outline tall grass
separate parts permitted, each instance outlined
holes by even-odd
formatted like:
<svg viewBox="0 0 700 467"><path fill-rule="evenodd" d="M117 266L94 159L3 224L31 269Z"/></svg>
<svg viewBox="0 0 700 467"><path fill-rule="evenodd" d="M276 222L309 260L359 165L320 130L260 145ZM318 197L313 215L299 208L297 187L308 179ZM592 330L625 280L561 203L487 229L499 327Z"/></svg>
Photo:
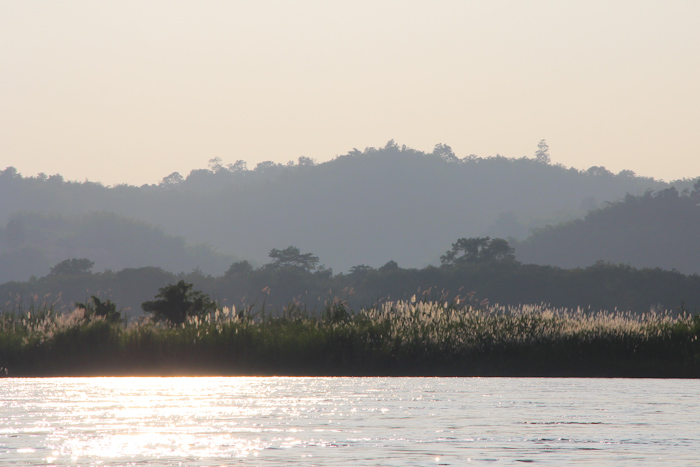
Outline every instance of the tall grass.
<svg viewBox="0 0 700 467"><path fill-rule="evenodd" d="M33 375L209 374L365 375L455 375L700 377L700 316L653 313L642 315L618 312L592 313L582 310L551 309L545 306L481 307L468 302L421 301L413 299L409 301L388 301L353 313L341 299L328 302L318 313L293 304L273 314L270 310L223 308L201 318L191 318L179 326L143 318L128 324L112 323L85 314L83 308L61 314L50 307L15 310L0 313L0 365L10 376Z"/></svg>

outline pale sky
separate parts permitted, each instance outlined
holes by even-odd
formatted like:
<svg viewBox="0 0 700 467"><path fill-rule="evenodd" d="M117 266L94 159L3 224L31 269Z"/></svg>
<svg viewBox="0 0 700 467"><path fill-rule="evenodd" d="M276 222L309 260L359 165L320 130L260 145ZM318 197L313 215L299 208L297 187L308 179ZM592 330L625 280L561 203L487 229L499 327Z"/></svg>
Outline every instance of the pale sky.
<svg viewBox="0 0 700 467"><path fill-rule="evenodd" d="M171 0L67 1L0 0L0 170L13 165L25 176L60 173L68 179L132 184L155 183L175 170L185 175L218 156L227 164L243 158L251 169L260 161L288 162L304 155L322 162L355 148L384 145L388 140L430 152L437 142L451 145L457 156L533 156L538 140L547 139L553 161L581 169L600 164L615 172L625 169L667 180L700 176L700 1L597 0L579 1L354 0L350 1L183 1Z"/></svg>

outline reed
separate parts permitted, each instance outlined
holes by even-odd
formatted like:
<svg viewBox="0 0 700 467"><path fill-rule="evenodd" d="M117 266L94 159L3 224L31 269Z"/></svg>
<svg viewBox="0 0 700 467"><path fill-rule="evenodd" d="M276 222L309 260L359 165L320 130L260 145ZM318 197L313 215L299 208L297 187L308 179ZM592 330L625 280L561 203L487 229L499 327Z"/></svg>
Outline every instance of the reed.
<svg viewBox="0 0 700 467"><path fill-rule="evenodd" d="M354 313L343 300L328 301L323 310L309 311L293 303L281 310L223 308L177 325L142 318L129 324L108 322L104 318L86 315L84 308L61 313L48 306L22 310L11 310L0 313L0 372L12 376L182 374L219 375L251 374L308 375L590 376L700 377L700 316L687 314L602 312L550 308L542 305L525 305L516 307L482 306L458 299L452 302L416 300L387 301Z"/></svg>

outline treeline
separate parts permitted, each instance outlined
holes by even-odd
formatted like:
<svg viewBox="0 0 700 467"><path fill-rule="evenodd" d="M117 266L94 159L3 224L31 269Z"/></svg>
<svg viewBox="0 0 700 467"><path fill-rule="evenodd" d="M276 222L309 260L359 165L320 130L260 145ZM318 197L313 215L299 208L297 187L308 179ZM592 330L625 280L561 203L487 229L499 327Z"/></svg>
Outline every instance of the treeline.
<svg viewBox="0 0 700 467"><path fill-rule="evenodd" d="M385 147L354 150L331 161L318 164L304 157L289 165L264 162L250 169L240 160L228 164L214 158L208 169L194 170L187 175L169 174L160 183L138 187L123 185L108 187L89 182L66 182L59 175L24 177L11 167L0 171L0 224L6 225L22 212L75 219L92 212L107 212L162 228L165 233L183 238L189 245L205 243L220 252L250 261L255 266L265 264L270 247L293 244L323 257L325 264L337 271L347 271L357 263L379 268L390 257L405 267L418 268L437 263L446 246L457 238L483 236L524 239L532 228L580 217L604 201L622 199L627 192L637 196L648 189L661 190L674 186L680 192L693 184L689 179L668 183L622 171L615 174L601 167L578 170L551 163L546 144L541 145L534 157L457 157L447 145L439 144L428 154L389 142ZM139 267L143 264L119 264L120 253L116 251L104 260L86 252L84 256L94 260L99 268ZM39 247L47 258L83 257L82 253L64 253L53 243L50 250ZM187 270L198 267L208 274L220 275L223 270L213 268L200 258L193 258ZM15 255L19 252L8 246L0 254ZM172 266L154 262L147 265L168 269ZM27 275L10 277L15 280L27 280Z"/></svg>
<svg viewBox="0 0 700 467"><path fill-rule="evenodd" d="M25 282L12 282L0 286L0 296L5 302L5 309L26 309L47 301L60 300L59 307L70 308L94 295L103 300L108 299L125 309L125 315L134 317L141 314L141 305L154 297L159 289L179 281L193 284L221 306L266 308L268 313L279 313L291 306L313 313L339 298L355 311L388 300L407 300L415 295L424 300L467 300L486 305L546 304L558 308L598 310L621 310L642 313L652 310L688 311L695 312L700 309L700 276L653 268L635 268L630 266L600 262L588 267L570 269L521 263L515 260L513 250L505 240L479 237L459 240L443 255L441 267L403 268L393 260L378 268L358 264L347 273L333 274L332 270L319 265L319 257L294 247L270 250L268 263L255 269L248 261L235 261L222 276L205 275L198 271L177 275L158 268L137 268L91 273L91 261L58 263L47 276Z"/></svg>
<svg viewBox="0 0 700 467"><path fill-rule="evenodd" d="M680 191L673 187L654 192L649 190L640 196L627 195L619 201L611 202L591 211L583 218L537 230L530 238L516 244L519 260L529 263L546 264L568 268L586 266L600 260L629 264L636 267L660 267L666 269L676 269L685 273L697 273L700 265L700 179L690 188Z"/></svg>

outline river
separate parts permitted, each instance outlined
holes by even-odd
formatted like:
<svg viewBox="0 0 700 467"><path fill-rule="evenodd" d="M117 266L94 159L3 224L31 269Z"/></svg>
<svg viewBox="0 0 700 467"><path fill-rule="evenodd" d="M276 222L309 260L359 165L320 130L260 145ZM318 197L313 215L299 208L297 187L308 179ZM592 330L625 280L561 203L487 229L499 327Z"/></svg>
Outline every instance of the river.
<svg viewBox="0 0 700 467"><path fill-rule="evenodd" d="M201 466L238 465L342 465L355 466L520 465L524 463L555 466L570 465L622 466L631 465L700 465L700 380L505 378L359 378L185 377L175 378L0 378L0 465Z"/></svg>

